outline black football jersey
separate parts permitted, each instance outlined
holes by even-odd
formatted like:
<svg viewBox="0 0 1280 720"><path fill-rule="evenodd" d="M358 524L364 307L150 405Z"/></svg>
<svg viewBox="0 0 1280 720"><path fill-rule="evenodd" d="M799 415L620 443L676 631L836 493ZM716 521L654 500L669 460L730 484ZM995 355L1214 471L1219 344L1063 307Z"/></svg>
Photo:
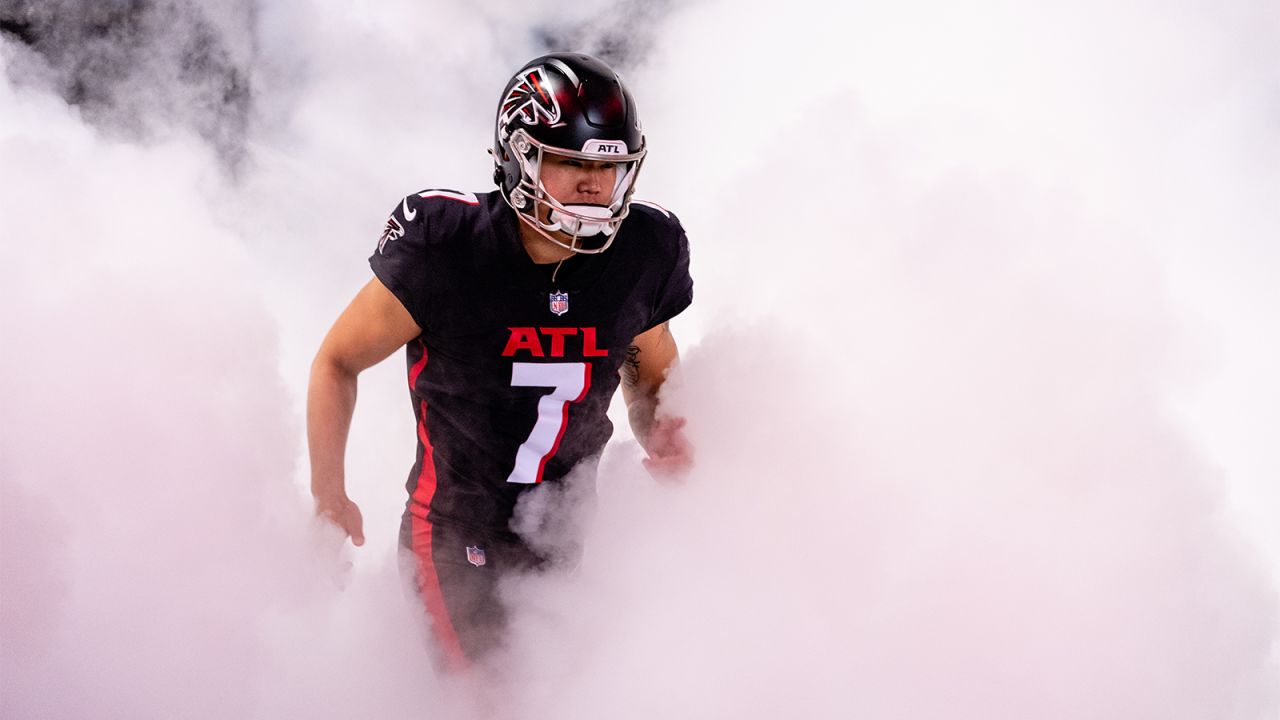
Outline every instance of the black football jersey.
<svg viewBox="0 0 1280 720"><path fill-rule="evenodd" d="M629 345L637 335L674 317L692 302L687 238L676 216L658 207L634 202L611 247L600 255L572 255L560 266L535 264L521 245L515 215L497 191L481 195L445 190L429 190L406 197L391 213L370 263L376 276L400 301L424 332L406 347L409 385L418 431L417 459L408 479L409 512L428 520L509 536L508 523L520 494L542 482L555 482L580 465L591 471L613 430L606 413Z"/></svg>

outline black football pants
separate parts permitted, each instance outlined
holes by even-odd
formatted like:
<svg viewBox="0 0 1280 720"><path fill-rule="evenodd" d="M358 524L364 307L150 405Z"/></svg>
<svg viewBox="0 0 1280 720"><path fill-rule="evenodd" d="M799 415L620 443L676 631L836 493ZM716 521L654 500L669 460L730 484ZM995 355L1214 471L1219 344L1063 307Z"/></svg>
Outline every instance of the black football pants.
<svg viewBox="0 0 1280 720"><path fill-rule="evenodd" d="M402 568L428 613L438 652L437 665L447 671L461 671L478 662L501 645L507 628L508 612L499 594L499 581L508 574L538 569L545 561L523 544L495 539L492 535L428 521L415 509L404 512L400 533Z"/></svg>

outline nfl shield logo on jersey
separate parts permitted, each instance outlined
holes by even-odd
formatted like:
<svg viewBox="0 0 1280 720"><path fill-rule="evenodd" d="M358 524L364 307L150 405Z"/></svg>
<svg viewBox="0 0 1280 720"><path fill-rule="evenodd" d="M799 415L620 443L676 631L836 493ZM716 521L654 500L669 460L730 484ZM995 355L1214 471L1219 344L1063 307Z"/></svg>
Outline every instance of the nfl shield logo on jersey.
<svg viewBox="0 0 1280 720"><path fill-rule="evenodd" d="M564 315L569 310L569 297L567 293L557 292L552 292L550 295L550 311L558 316Z"/></svg>
<svg viewBox="0 0 1280 720"><path fill-rule="evenodd" d="M479 547L471 546L467 546L466 549L467 560L477 568L486 564L485 551Z"/></svg>

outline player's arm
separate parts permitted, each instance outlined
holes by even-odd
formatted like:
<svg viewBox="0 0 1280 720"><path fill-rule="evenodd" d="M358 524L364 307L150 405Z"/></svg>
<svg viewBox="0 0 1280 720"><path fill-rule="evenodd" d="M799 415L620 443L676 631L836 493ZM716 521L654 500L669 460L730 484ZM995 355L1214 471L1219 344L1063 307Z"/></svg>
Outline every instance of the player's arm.
<svg viewBox="0 0 1280 720"><path fill-rule="evenodd" d="M685 419L669 416L657 417L658 394L670 370L678 361L678 347L667 323L663 323L635 337L629 349L621 370L623 393L632 430L649 455L646 466L660 475L671 475L687 470L692 461L692 450L682 431Z"/></svg>
<svg viewBox="0 0 1280 720"><path fill-rule="evenodd" d="M307 405L307 430L311 470L311 486L317 512L343 529L357 546L363 544L362 520L358 507L346 496L344 458L349 429L356 402L358 373L379 362L422 333L401 302L375 277L361 289L327 334L312 364Z"/></svg>

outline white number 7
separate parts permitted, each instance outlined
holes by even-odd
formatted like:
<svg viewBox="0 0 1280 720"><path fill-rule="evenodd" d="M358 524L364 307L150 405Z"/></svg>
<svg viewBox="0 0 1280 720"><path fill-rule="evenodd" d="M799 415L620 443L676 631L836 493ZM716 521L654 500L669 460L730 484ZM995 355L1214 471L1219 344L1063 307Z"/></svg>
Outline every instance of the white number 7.
<svg viewBox="0 0 1280 720"><path fill-rule="evenodd" d="M537 409L537 419L528 438L518 449L513 470L507 479L508 482L530 484L541 482L546 462L557 452L567 426L569 404L581 401L586 395L590 385L590 365L586 363L527 363L515 362L513 366L511 386L516 387L551 387L554 391L540 398Z"/></svg>

